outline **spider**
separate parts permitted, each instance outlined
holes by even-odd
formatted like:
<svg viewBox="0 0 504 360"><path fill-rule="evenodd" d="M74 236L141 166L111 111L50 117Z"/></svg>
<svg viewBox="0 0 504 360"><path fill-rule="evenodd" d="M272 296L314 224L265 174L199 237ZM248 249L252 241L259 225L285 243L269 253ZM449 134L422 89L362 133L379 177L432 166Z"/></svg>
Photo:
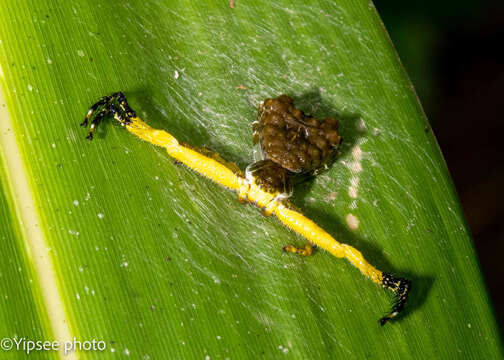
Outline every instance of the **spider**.
<svg viewBox="0 0 504 360"><path fill-rule="evenodd" d="M101 120L111 115L132 134L152 144L165 148L170 156L202 175L227 188L238 192L238 200L243 203L249 202L257 206L265 216L274 215L285 225L308 240L303 248L288 244L283 251L308 256L312 254L313 245L320 247L338 258L345 258L375 283L395 293L395 301L390 312L378 321L382 325L396 317L403 310L411 288L411 281L378 270L365 260L361 252L349 245L340 243L315 223L306 217L288 201L295 183L308 176L315 176L330 163L341 140L338 130L338 121L334 118L328 118L323 121L307 116L293 105L293 101L288 95L282 95L274 99L266 99L260 104L257 119L253 124L253 135L256 148L255 155L256 161L247 167L244 173L234 163L226 161L218 154L206 148L196 149L185 143L179 143L177 139L166 131L152 128L140 119L130 107L125 96L121 91L102 98L90 108L82 124L86 128L90 121L90 130L86 139L92 140L95 129Z"/></svg>

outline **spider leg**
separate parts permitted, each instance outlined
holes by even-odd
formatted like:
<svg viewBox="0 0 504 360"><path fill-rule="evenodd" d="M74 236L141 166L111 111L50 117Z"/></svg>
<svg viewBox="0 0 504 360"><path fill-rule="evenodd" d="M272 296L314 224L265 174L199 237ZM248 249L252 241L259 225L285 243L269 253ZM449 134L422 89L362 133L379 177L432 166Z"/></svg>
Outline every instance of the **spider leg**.
<svg viewBox="0 0 504 360"><path fill-rule="evenodd" d="M115 99L119 104L119 106L122 111L121 118L124 119L120 122L123 124L127 124L131 122L130 118L131 119L136 117L136 113L129 106L127 100L125 96L122 92L117 92L111 95L111 97Z"/></svg>
<svg viewBox="0 0 504 360"><path fill-rule="evenodd" d="M122 92L117 92L99 100L88 112L87 120L89 120L95 111L101 107L104 107L96 116L91 124L92 130L88 136L92 140L94 130L98 122L107 115L111 113L127 130L141 139L158 146L164 147L170 156L186 165L195 171L219 184L236 191L243 187L243 177L232 169L228 162L222 163L223 159L207 156L189 147L181 145L174 136L165 131L152 128L137 117L135 112L129 106L126 98ZM85 120L84 124L87 125Z"/></svg>
<svg viewBox="0 0 504 360"><path fill-rule="evenodd" d="M117 108L112 106L110 108L110 114L113 115L114 119L115 119L120 122L121 125L124 126L132 121L128 118L125 118L122 112L121 111L117 111Z"/></svg>
<svg viewBox="0 0 504 360"><path fill-rule="evenodd" d="M238 192L238 201L242 204L246 204L247 202L247 194L246 189L244 189L240 188Z"/></svg>
<svg viewBox="0 0 504 360"><path fill-rule="evenodd" d="M346 258L353 265L360 270L361 273L384 288L392 291L396 296L396 300L390 312L379 320L382 326L391 319L395 318L403 309L407 300L412 284L410 280L403 278L396 278L375 268L365 259L360 251L349 245L340 243L311 220L298 211L290 208L285 204L279 203L273 210L273 214L285 225L307 239L308 241L329 252L336 257L341 258ZM297 247L288 247L286 251L299 253Z"/></svg>
<svg viewBox="0 0 504 360"><path fill-rule="evenodd" d="M222 164L237 174L243 177L243 173L239 167L234 163L226 160L218 153L204 146L202 147L196 147L189 144L185 142L181 142L180 145L186 148L188 148L198 152L203 155L209 158L213 159Z"/></svg>
<svg viewBox="0 0 504 360"><path fill-rule="evenodd" d="M396 295L396 299L392 309L390 313L383 317L379 321L382 326L391 319L397 316L403 309L411 289L412 283L410 280L403 278L396 278L389 274L383 272L382 277L382 285L384 288L392 290Z"/></svg>
<svg viewBox="0 0 504 360"><path fill-rule="evenodd" d="M305 244L304 248L300 248L293 245L288 245L283 247L283 251L293 253L304 256L308 256L312 255L313 244L308 240Z"/></svg>
<svg viewBox="0 0 504 360"><path fill-rule="evenodd" d="M95 129L103 118L110 114L124 126L131 123L131 118L136 117L136 113L130 108L124 95L122 92L117 92L111 95L103 97L90 108L84 120L81 124L81 126L86 127L91 119L90 131L86 139L92 140Z"/></svg>
<svg viewBox="0 0 504 360"><path fill-rule="evenodd" d="M131 122L125 125L127 130L141 139L158 146L164 147L170 156L179 161L198 173L223 186L232 190L239 191L243 184L243 178L228 166L213 158L207 156L197 151L179 144L178 140L171 134L163 130L159 130L152 128L137 117L129 119Z"/></svg>
<svg viewBox="0 0 504 360"><path fill-rule="evenodd" d="M101 111L96 114L91 123L89 132L87 137L86 138L90 140L92 140L94 135L94 132L96 127L103 118L109 114L110 110L107 108L103 108Z"/></svg>
<svg viewBox="0 0 504 360"><path fill-rule="evenodd" d="M95 112L96 110L105 104L109 101L110 96L107 96L103 97L91 107L88 111L86 116L84 120L80 125L86 128L91 117Z"/></svg>

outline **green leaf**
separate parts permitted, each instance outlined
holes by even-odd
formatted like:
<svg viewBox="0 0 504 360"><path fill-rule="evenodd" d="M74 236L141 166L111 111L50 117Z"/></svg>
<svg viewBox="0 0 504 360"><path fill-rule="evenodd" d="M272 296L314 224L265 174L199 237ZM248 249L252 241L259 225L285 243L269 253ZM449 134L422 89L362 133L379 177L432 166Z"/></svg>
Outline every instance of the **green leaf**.
<svg viewBox="0 0 504 360"><path fill-rule="evenodd" d="M36 273L30 263L31 254L24 243L22 234L16 216L16 212L7 182L7 176L4 166L4 160L0 155L0 195L0 252L2 256L0 263L0 300L2 304L0 311L0 335L2 343L1 347L2 351L16 345L10 339L15 334L18 338L39 339L48 339L52 338L51 332L44 303L37 284L39 280ZM35 358L41 358L46 354L34 354Z"/></svg>
<svg viewBox="0 0 504 360"><path fill-rule="evenodd" d="M10 120L2 114L3 138L13 132L18 144L12 149L2 140L0 227L3 259L0 263L0 337L24 336L33 339L55 339L102 340L107 343L104 352L80 351L81 358L129 355L135 358L289 358L499 358L502 354L501 338L465 221L450 177L427 120L372 3L365 1L236 1L234 9L221 2L163 1L106 2L81 0L63 3L53 1L0 3L0 76ZM125 92L133 109L151 126L164 129L194 146L207 146L244 168L252 159L251 127L259 101L288 92L305 111L321 117L339 115L344 144L339 158L328 171L296 189L293 202L339 240L357 247L379 269L413 279L413 291L403 317L381 328L376 320L389 309L390 296L347 263L321 251L306 259L282 253L282 245L303 242L274 218L263 218L255 208L238 204L235 195L177 164L162 150L139 140L112 122L101 124L94 142L85 141L86 131L78 126L89 107L100 97L119 90ZM25 219L26 212L11 169L21 161L52 266L43 267L37 262ZM47 304L48 296L61 305L66 326L54 321L55 307ZM48 276L59 291L47 293L47 284L38 278ZM3 351L2 356L23 357L23 352Z"/></svg>

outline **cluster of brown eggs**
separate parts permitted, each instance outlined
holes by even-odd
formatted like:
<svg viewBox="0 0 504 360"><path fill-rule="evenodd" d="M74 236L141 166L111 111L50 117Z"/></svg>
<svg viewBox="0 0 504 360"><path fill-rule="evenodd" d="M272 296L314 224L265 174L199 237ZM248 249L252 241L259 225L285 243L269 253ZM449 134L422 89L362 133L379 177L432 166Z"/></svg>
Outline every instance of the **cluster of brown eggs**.
<svg viewBox="0 0 504 360"><path fill-rule="evenodd" d="M259 116L254 128L255 139L259 141L265 158L270 160L293 173L305 173L318 169L341 142L341 138L338 133L338 120L331 117L321 121L313 117L308 117L300 110L294 107L292 98L286 95L281 95L277 98L265 100L259 108Z"/></svg>

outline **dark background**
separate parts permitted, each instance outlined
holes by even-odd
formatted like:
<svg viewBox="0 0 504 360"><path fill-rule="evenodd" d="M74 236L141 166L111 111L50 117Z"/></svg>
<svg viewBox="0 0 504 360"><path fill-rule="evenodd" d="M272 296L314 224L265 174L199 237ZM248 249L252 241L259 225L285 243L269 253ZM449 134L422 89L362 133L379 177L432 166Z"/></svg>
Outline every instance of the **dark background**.
<svg viewBox="0 0 504 360"><path fill-rule="evenodd" d="M415 88L439 143L456 187L470 228L496 312L502 328L504 324L504 192L502 188L504 184L504 120L504 90L504 1L448 0L427 0L416 2L393 0L373 0Z"/></svg>

